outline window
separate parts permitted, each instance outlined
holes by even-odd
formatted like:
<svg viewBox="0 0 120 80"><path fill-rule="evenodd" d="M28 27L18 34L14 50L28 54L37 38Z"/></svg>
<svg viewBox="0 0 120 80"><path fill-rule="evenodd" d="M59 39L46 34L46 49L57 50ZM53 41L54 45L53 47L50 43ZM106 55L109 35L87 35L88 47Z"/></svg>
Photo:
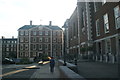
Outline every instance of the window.
<svg viewBox="0 0 120 80"><path fill-rule="evenodd" d="M53 35L56 35L56 33L57 32L53 31Z"/></svg>
<svg viewBox="0 0 120 80"><path fill-rule="evenodd" d="M96 35L99 36L100 36L100 22L98 18L96 21Z"/></svg>
<svg viewBox="0 0 120 80"><path fill-rule="evenodd" d="M28 50L28 44L25 44L25 50Z"/></svg>
<svg viewBox="0 0 120 80"><path fill-rule="evenodd" d="M109 31L109 24L108 19L108 15L107 12L104 16L104 27L105 33L108 33Z"/></svg>
<svg viewBox="0 0 120 80"><path fill-rule="evenodd" d="M48 31L45 31L45 35L48 35Z"/></svg>
<svg viewBox="0 0 120 80"><path fill-rule="evenodd" d="M39 44L39 50L42 50L42 44Z"/></svg>
<svg viewBox="0 0 120 80"><path fill-rule="evenodd" d="M20 35L24 35L24 31L20 31Z"/></svg>
<svg viewBox="0 0 120 80"><path fill-rule="evenodd" d="M10 41L7 41L7 43L10 43Z"/></svg>
<svg viewBox="0 0 120 80"><path fill-rule="evenodd" d="M11 41L11 43L14 43L14 41Z"/></svg>
<svg viewBox="0 0 120 80"><path fill-rule="evenodd" d="M26 52L25 55L25 57L28 57L28 52Z"/></svg>
<svg viewBox="0 0 120 80"><path fill-rule="evenodd" d="M120 28L120 10L119 6L116 6L114 9L115 22L116 29Z"/></svg>
<svg viewBox="0 0 120 80"><path fill-rule="evenodd" d="M28 31L25 31L25 35L28 35Z"/></svg>
<svg viewBox="0 0 120 80"><path fill-rule="evenodd" d="M39 38L39 42L42 42L42 38Z"/></svg>
<svg viewBox="0 0 120 80"><path fill-rule="evenodd" d="M23 50L23 44L20 44L20 50Z"/></svg>
<svg viewBox="0 0 120 80"><path fill-rule="evenodd" d="M23 57L23 53L21 51L20 56L21 57Z"/></svg>
<svg viewBox="0 0 120 80"><path fill-rule="evenodd" d="M42 31L39 31L39 35L42 35Z"/></svg>
<svg viewBox="0 0 120 80"><path fill-rule="evenodd" d="M14 48L14 51L16 51L16 48Z"/></svg>
<svg viewBox="0 0 120 80"><path fill-rule="evenodd" d="M37 34L36 31L33 31L33 35L36 35Z"/></svg>
<svg viewBox="0 0 120 80"><path fill-rule="evenodd" d="M48 44L45 45L45 50L48 50Z"/></svg>
<svg viewBox="0 0 120 80"><path fill-rule="evenodd" d="M13 47L13 44L11 44L11 47Z"/></svg>
<svg viewBox="0 0 120 80"><path fill-rule="evenodd" d="M36 45L34 43L33 48L33 50L36 50Z"/></svg>
<svg viewBox="0 0 120 80"><path fill-rule="evenodd" d="M8 47L6 51L9 51L9 49Z"/></svg>
<svg viewBox="0 0 120 80"><path fill-rule="evenodd" d="M34 51L33 56L34 57L36 57L36 53Z"/></svg>
<svg viewBox="0 0 120 80"><path fill-rule="evenodd" d="M45 38L45 42L48 42L48 38Z"/></svg>
<svg viewBox="0 0 120 80"><path fill-rule="evenodd" d="M9 47L9 44L7 44L7 47Z"/></svg>
<svg viewBox="0 0 120 80"><path fill-rule="evenodd" d="M11 48L11 51L13 51L13 48Z"/></svg>
<svg viewBox="0 0 120 80"><path fill-rule="evenodd" d="M84 28L85 24L85 12L86 11L82 10L82 14L83 18L82 17L83 21L82 19L83 25Z"/></svg>
<svg viewBox="0 0 120 80"><path fill-rule="evenodd" d="M109 54L111 53L111 43L109 38L107 41L106 39L106 53Z"/></svg>
<svg viewBox="0 0 120 80"><path fill-rule="evenodd" d="M28 37L25 37L25 42L28 42Z"/></svg>
<svg viewBox="0 0 120 80"><path fill-rule="evenodd" d="M36 37L33 37L33 42L36 42Z"/></svg>
<svg viewBox="0 0 120 80"><path fill-rule="evenodd" d="M53 38L53 42L56 42L56 38Z"/></svg>
<svg viewBox="0 0 120 80"><path fill-rule="evenodd" d="M58 38L58 42L61 42L62 40L62 38Z"/></svg>
<svg viewBox="0 0 120 80"><path fill-rule="evenodd" d="M20 42L23 42L24 40L24 38L22 37L20 37Z"/></svg>

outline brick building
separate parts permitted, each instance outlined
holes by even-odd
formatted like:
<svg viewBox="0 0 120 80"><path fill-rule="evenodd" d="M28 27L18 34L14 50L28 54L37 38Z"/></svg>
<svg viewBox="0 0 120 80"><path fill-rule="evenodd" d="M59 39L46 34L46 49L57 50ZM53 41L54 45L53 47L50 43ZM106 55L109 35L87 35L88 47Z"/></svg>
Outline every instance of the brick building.
<svg viewBox="0 0 120 80"><path fill-rule="evenodd" d="M79 2L78 1L77 6L70 18L69 18L67 22L69 23L68 26L69 45L69 53L72 54L77 55L78 57L78 53L80 55L79 58L86 58L86 59L98 61L105 62L113 63L118 62L118 58L120 50L120 2ZM76 58L75 55L74 58Z"/></svg>
<svg viewBox="0 0 120 80"><path fill-rule="evenodd" d="M24 25L24 26L19 28L18 31L18 53L17 57L20 58L28 58L33 59L35 57L40 57L42 53L43 54L48 55L48 56L61 57L62 55L62 42L63 33L62 29L57 26L55 26L51 25L51 23L50 21L50 25L32 25L32 21L30 21L30 25Z"/></svg>
<svg viewBox="0 0 120 80"><path fill-rule="evenodd" d="M94 19L95 25L93 27L93 35L95 50L95 60L99 61L108 62L112 63L117 62L118 58L119 51L120 47L120 2L105 2L103 3L98 2L94 3L94 12L95 10Z"/></svg>
<svg viewBox="0 0 120 80"><path fill-rule="evenodd" d="M0 39L1 43L0 44L1 44L1 48L2 56L3 59L7 57L10 58L17 58L17 38L11 37L13 38L6 38L2 36L2 39Z"/></svg>

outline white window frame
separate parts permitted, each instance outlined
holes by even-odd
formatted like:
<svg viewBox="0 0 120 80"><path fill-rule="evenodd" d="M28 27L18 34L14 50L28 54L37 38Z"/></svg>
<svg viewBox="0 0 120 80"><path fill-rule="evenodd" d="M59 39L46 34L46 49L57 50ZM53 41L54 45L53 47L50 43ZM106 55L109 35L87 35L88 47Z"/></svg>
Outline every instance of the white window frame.
<svg viewBox="0 0 120 80"><path fill-rule="evenodd" d="M45 38L45 42L48 42L48 38Z"/></svg>
<svg viewBox="0 0 120 80"><path fill-rule="evenodd" d="M28 52L25 52L25 57L28 57Z"/></svg>
<svg viewBox="0 0 120 80"><path fill-rule="evenodd" d="M20 31L20 34L21 36L24 35L24 31Z"/></svg>
<svg viewBox="0 0 120 80"><path fill-rule="evenodd" d="M39 44L39 50L42 50L42 44Z"/></svg>
<svg viewBox="0 0 120 80"><path fill-rule="evenodd" d="M25 37L25 42L28 42L28 37Z"/></svg>
<svg viewBox="0 0 120 80"><path fill-rule="evenodd" d="M33 31L33 35L37 35L37 31Z"/></svg>
<svg viewBox="0 0 120 80"><path fill-rule="evenodd" d="M25 44L25 50L28 50L28 44Z"/></svg>
<svg viewBox="0 0 120 80"><path fill-rule="evenodd" d="M42 42L43 40L43 38L41 36L39 39L39 42Z"/></svg>
<svg viewBox="0 0 120 80"><path fill-rule="evenodd" d="M96 21L96 35L99 36L100 36L100 20L98 18Z"/></svg>
<svg viewBox="0 0 120 80"><path fill-rule="evenodd" d="M33 37L33 42L36 42L36 37Z"/></svg>
<svg viewBox="0 0 120 80"><path fill-rule="evenodd" d="M56 34L56 32L54 30L53 33L54 37Z"/></svg>
<svg viewBox="0 0 120 80"><path fill-rule="evenodd" d="M22 37L20 37L20 42L24 42L24 38Z"/></svg>
<svg viewBox="0 0 120 80"><path fill-rule="evenodd" d="M45 31L45 35L48 35L49 32L47 31Z"/></svg>
<svg viewBox="0 0 120 80"><path fill-rule="evenodd" d="M103 16L104 22L104 27L105 33L108 33L110 28L109 27L109 23L108 14L107 13ZM107 28L108 28L108 29L107 30Z"/></svg>
<svg viewBox="0 0 120 80"><path fill-rule="evenodd" d="M43 32L41 31L39 31L39 35L43 35Z"/></svg>
<svg viewBox="0 0 120 80"><path fill-rule="evenodd" d="M56 42L56 38L53 38L53 42Z"/></svg>
<svg viewBox="0 0 120 80"><path fill-rule="evenodd" d="M115 22L116 29L119 29L120 27L120 8L118 4L114 9Z"/></svg>
<svg viewBox="0 0 120 80"><path fill-rule="evenodd" d="M23 44L20 44L20 50L23 50L23 46L24 48Z"/></svg>
<svg viewBox="0 0 120 80"><path fill-rule="evenodd" d="M9 51L9 48L6 48L6 51Z"/></svg>
<svg viewBox="0 0 120 80"><path fill-rule="evenodd" d="M28 35L28 31L25 31L25 35Z"/></svg>

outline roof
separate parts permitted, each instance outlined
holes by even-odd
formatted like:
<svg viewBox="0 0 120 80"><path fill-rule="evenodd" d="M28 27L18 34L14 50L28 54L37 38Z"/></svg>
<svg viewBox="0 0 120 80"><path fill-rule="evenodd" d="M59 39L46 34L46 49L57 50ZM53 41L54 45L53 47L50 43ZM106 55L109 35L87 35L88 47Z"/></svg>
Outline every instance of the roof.
<svg viewBox="0 0 120 80"><path fill-rule="evenodd" d="M24 26L19 28L18 30L22 30L29 29L37 26L35 25L24 25Z"/></svg>
<svg viewBox="0 0 120 80"><path fill-rule="evenodd" d="M56 26L52 26L48 28L51 28L49 29L56 30L62 30L60 27Z"/></svg>
<svg viewBox="0 0 120 80"><path fill-rule="evenodd" d="M56 26L43 25L39 26L41 25L24 25L24 26L19 28L18 30L25 30L30 29L34 27L45 27L49 28L53 30L62 30L60 27Z"/></svg>

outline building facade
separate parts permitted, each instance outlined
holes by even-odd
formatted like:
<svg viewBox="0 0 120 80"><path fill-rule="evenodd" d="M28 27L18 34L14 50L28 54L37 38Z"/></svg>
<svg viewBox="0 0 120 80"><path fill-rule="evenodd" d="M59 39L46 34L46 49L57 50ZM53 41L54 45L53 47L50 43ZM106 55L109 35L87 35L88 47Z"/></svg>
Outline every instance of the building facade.
<svg viewBox="0 0 120 80"><path fill-rule="evenodd" d="M62 29L57 26L52 26L51 24L49 25L32 25L32 21L31 20L30 25L25 25L22 27L18 29L18 53L17 57L20 58L28 58L32 59L36 57L39 57L44 54L48 56L61 57L62 53L62 40L63 42L62 38L63 34Z"/></svg>
<svg viewBox="0 0 120 80"><path fill-rule="evenodd" d="M103 3L97 2L98 3L94 3L94 9L95 7L94 12L95 12L94 16L94 20L95 24L93 27L93 32L94 32L93 34L95 50L95 56L94 58L96 61L109 62L111 63L118 62L118 57L120 46L120 2L107 2Z"/></svg>
<svg viewBox="0 0 120 80"><path fill-rule="evenodd" d="M2 57L3 59L7 57L10 58L17 58L17 38L11 37L13 38L8 38L2 37L1 42L1 48L0 48L2 52Z"/></svg>
<svg viewBox="0 0 120 80"><path fill-rule="evenodd" d="M69 48L69 53L76 55L76 52L79 56L79 60L81 58L86 59L98 61L110 63L113 63L118 62L118 57L120 54L119 52L120 48L120 2L79 2L78 1L77 6L73 13L69 19L68 23ZM75 56L74 58L76 58Z"/></svg>

